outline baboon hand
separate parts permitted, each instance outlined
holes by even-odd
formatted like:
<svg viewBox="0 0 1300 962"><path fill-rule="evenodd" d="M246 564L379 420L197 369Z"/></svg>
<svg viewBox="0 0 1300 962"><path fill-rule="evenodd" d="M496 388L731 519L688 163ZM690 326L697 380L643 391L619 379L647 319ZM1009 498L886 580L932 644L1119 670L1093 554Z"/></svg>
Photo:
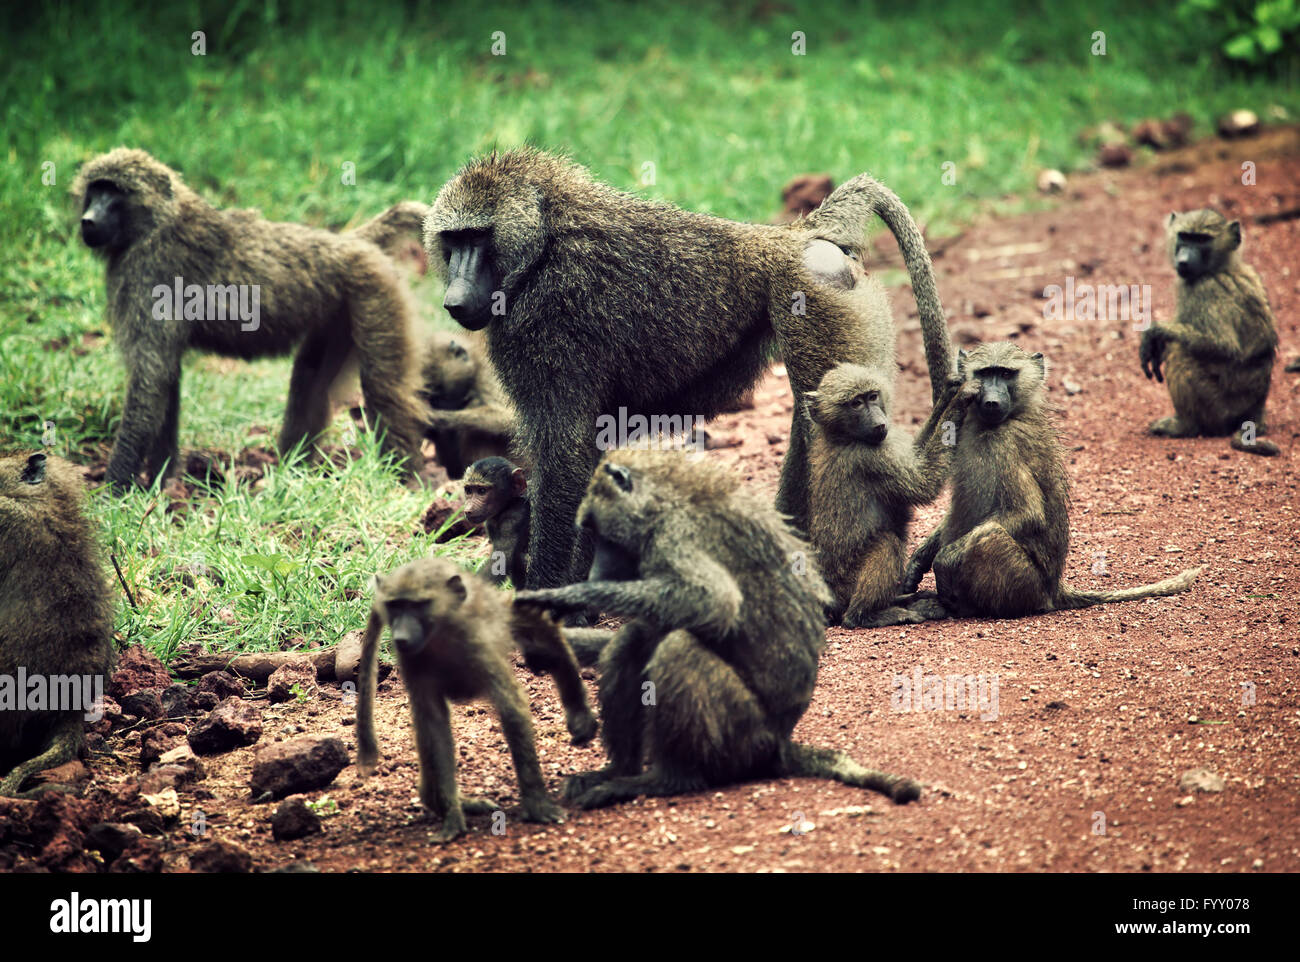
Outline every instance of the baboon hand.
<svg viewBox="0 0 1300 962"><path fill-rule="evenodd" d="M1153 326L1144 331L1140 345L1140 360L1143 373L1149 380L1154 376L1156 382L1163 382L1161 367L1165 339L1159 328Z"/></svg>
<svg viewBox="0 0 1300 962"><path fill-rule="evenodd" d="M517 592L514 597L515 604L526 610L530 607L562 613L584 610L586 604L576 598L564 588L554 589L537 589Z"/></svg>

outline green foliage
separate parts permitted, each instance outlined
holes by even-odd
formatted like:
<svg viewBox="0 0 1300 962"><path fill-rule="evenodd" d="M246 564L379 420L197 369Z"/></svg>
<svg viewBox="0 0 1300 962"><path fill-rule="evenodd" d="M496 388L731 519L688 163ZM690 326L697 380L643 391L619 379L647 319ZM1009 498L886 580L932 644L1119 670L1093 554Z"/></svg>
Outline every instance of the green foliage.
<svg viewBox="0 0 1300 962"><path fill-rule="evenodd" d="M1185 21L1203 21L1215 31L1221 51L1227 58L1256 67L1280 61L1295 61L1300 44L1300 0L1181 0L1177 14Z"/></svg>

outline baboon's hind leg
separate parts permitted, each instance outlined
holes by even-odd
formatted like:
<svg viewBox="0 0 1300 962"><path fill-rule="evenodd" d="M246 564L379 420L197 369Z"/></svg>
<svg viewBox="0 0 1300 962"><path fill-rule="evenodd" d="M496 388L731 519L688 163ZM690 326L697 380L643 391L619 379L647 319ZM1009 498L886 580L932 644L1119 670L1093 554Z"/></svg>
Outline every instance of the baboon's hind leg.
<svg viewBox="0 0 1300 962"><path fill-rule="evenodd" d="M1157 436L1176 438L1196 437L1200 433L1195 425L1175 415L1156 420L1148 426L1148 433Z"/></svg>
<svg viewBox="0 0 1300 962"><path fill-rule="evenodd" d="M294 360L289 389L288 403L279 442L281 453L287 452L300 442L312 443L328 427L332 413L330 389L350 356L352 347L347 338L332 329L310 334L302 344Z"/></svg>
<svg viewBox="0 0 1300 962"><path fill-rule="evenodd" d="M25 793L18 792L26 778L39 772L64 764L78 756L82 742L82 720L75 715L61 720L53 732L47 748L40 754L14 767L0 782L0 796L30 797L45 791L52 786L43 786Z"/></svg>
<svg viewBox="0 0 1300 962"><path fill-rule="evenodd" d="M1037 567L1011 535L995 520L980 525L959 540L942 549L936 557L933 565L939 597L947 607L956 607L960 613L970 613L993 617L1015 617L1051 609L1051 601Z"/></svg>

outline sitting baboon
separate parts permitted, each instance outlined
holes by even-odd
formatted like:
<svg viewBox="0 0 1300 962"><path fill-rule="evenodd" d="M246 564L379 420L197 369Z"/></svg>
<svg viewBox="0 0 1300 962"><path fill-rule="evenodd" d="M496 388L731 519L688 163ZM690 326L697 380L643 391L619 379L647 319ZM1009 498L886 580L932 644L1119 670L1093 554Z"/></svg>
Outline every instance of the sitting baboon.
<svg viewBox="0 0 1300 962"><path fill-rule="evenodd" d="M437 331L426 346L421 371L421 395L432 410L424 433L435 445L438 459L453 480L462 477L468 465L483 458L509 456L514 430L514 414L488 359L484 356L482 347L470 339Z"/></svg>
<svg viewBox="0 0 1300 962"><path fill-rule="evenodd" d="M881 620L888 624L956 616L1005 618L1178 593L1188 590L1202 569L1191 569L1153 584L1108 592L1077 590L1061 583L1068 546L1068 480L1057 435L1045 397L1046 364L1042 354L1028 354L1012 342L982 344L959 356L959 371L965 381L957 397L970 408L961 423L951 469L952 501L944 521L909 560L901 591L912 593L932 565L938 592L896 599L908 609L905 618Z"/></svg>
<svg viewBox="0 0 1300 962"><path fill-rule="evenodd" d="M810 453L810 486L809 539L817 553L819 567L836 601L830 616L847 628L870 627L878 612L886 619L902 613L890 608L903 573L914 506L934 502L946 481L953 444L966 407L956 399L961 382L954 378L913 441L905 432L889 427L893 379L863 366L845 363L828 370L817 391L806 394L813 431Z"/></svg>
<svg viewBox="0 0 1300 962"><path fill-rule="evenodd" d="M513 585L522 587L526 580L526 555L528 544L529 510L526 478L522 469L500 456L475 460L466 473L463 484L465 499L464 509L466 520L473 525L485 524L493 553L480 572L500 584L508 577Z"/></svg>
<svg viewBox="0 0 1300 962"><path fill-rule="evenodd" d="M28 776L71 760L80 752L83 741L83 717L96 710L95 697L102 696L111 659L112 605L95 536L83 508L84 482L78 470L64 460L38 453L0 457L0 795L17 795ZM40 706L32 682L44 678Z"/></svg>
<svg viewBox="0 0 1300 962"><path fill-rule="evenodd" d="M829 368L845 360L877 366L882 351L894 349L892 325L884 338L852 294L850 262L860 260L868 219L877 213L898 237L917 300L935 399L952 367L947 328L924 243L907 209L889 189L863 174L840 187L811 215L789 226L741 224L643 199L594 181L586 170L560 157L525 148L474 160L441 189L425 226L426 250L448 284L443 306L466 329L486 329L490 358L517 412L517 443L535 467L530 477L533 506L528 587L554 587L585 572L589 545L578 541L573 522L585 484L600 456L595 425L601 416L712 416L752 385L767 368L773 347L780 347L796 399L814 389ZM776 505L802 530L807 520L807 421L795 413Z"/></svg>
<svg viewBox="0 0 1300 962"><path fill-rule="evenodd" d="M843 753L792 742L790 733L811 702L824 635L823 607L833 601L807 548L772 507L746 494L737 478L712 464L689 462L681 452L630 449L608 452L597 469L579 511L579 522L595 540L591 580L561 588L517 593L516 607L535 604L562 611L593 607L629 619L602 655L599 693L607 768L570 777L564 795L581 808L592 808L643 795L674 795L761 777L817 776L879 791L902 803L918 797L920 787L910 780L865 769Z"/></svg>
<svg viewBox="0 0 1300 962"><path fill-rule="evenodd" d="M385 448L402 459L408 475L422 467L421 434L427 415L417 397L409 296L393 262L367 236L384 239L413 220L419 208L401 206L349 235L294 224L268 222L253 210L218 211L183 183L179 175L143 151L121 148L86 162L72 188L82 202L81 233L84 242L106 261L107 316L128 370L127 398L106 478L118 490L133 484L144 466L151 482L166 465L177 466L181 355L189 348L247 359L296 351L280 445L284 451L320 435L332 416L330 389L355 351L359 364L362 392L384 435Z"/></svg>
<svg viewBox="0 0 1300 962"><path fill-rule="evenodd" d="M1240 259L1241 229L1238 220L1229 222L1216 211L1207 209L1170 214L1166 226L1168 251L1178 275L1176 317L1172 324L1151 325L1142 335L1139 358L1144 375L1167 382L1175 414L1151 423L1149 432L1165 437L1230 436L1233 449L1269 456L1280 453L1276 444L1256 437L1266 433L1264 412L1277 345L1276 327L1263 285L1256 271Z"/></svg>
<svg viewBox="0 0 1300 962"><path fill-rule="evenodd" d="M427 558L410 563L375 579L374 601L363 641L357 714L358 767L365 777L372 773L379 757L373 722L378 648L385 625L390 628L408 695L420 766L420 797L423 804L443 824L437 838L444 842L466 832L465 814L483 814L497 807L481 799L461 799L455 776L456 757L448 703L486 698L494 705L511 753L526 821L562 822L562 811L547 795L537 757L529 706L507 658L517 643L531 669L552 673L565 710L566 722L574 745L590 741L597 729L573 655L556 625L537 610L514 609L509 598L445 559Z"/></svg>

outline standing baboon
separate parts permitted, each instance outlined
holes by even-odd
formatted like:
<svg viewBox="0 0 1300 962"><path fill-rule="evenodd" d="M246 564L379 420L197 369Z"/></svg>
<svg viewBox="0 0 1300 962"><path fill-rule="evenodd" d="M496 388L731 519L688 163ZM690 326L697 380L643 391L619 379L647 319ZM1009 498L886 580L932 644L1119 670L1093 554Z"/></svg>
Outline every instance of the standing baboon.
<svg viewBox="0 0 1300 962"><path fill-rule="evenodd" d="M453 479L461 478L468 465L485 457L508 457L514 432L514 414L482 347L463 337L458 338L446 332L436 332L426 346L421 371L421 395L432 410L425 434L434 443L439 461Z"/></svg>
<svg viewBox="0 0 1300 962"><path fill-rule="evenodd" d="M1229 221L1211 209L1169 214L1166 226L1169 255L1178 274L1176 318L1172 324L1153 325L1144 332L1139 350L1143 374L1167 382L1175 414L1151 423L1149 432L1165 437L1230 436L1232 448L1271 457L1280 451L1273 442L1256 438L1266 432L1264 412L1277 345L1276 327L1263 285L1256 271L1240 259L1241 231L1239 221Z"/></svg>
<svg viewBox="0 0 1300 962"><path fill-rule="evenodd" d="M952 448L965 408L956 398L961 381L953 379L914 440L889 425L893 380L869 368L844 362L825 374L817 391L807 393L809 415L814 424L810 453L810 498L809 535L825 580L836 600L831 616L847 628L870 627L876 616L898 618L903 612L890 608L906 562L908 534L914 506L927 504L938 498L947 477Z"/></svg>
<svg viewBox="0 0 1300 962"><path fill-rule="evenodd" d="M280 447L285 451L322 433L331 418L330 389L355 351L359 361L362 392L385 434L385 447L405 460L407 474L421 468L420 441L426 413L417 398L409 297L392 261L366 237L384 238L414 218L418 208L400 207L350 235L264 220L254 210L217 211L182 182L179 175L143 151L120 148L87 162L72 187L82 203L81 235L85 243L106 260L107 315L128 369L127 397L106 478L117 489L133 484L143 466L153 480L165 465L177 466L181 357L190 348L246 359L287 353L297 347Z"/></svg>
<svg viewBox="0 0 1300 962"><path fill-rule="evenodd" d="M971 409L962 420L952 464L952 502L943 523L919 548L908 564L901 591L914 592L925 572L933 566L938 594L922 593L915 600L900 598L909 611L897 621L917 621L951 616L1010 617L1179 593L1189 589L1201 569L1191 569L1154 584L1108 592L1071 589L1061 583L1068 546L1068 481L1059 443L1045 397L1045 362L1042 354L1027 354L1013 343L982 344L959 357L959 371L965 381L957 397Z"/></svg>
<svg viewBox="0 0 1300 962"><path fill-rule="evenodd" d="M79 753L83 736L83 716L93 710L93 696L102 695L111 658L112 605L92 527L83 511L83 481L77 469L65 461L41 453L0 458L0 679L8 679L8 686L0 682L0 795L15 795L29 775L67 762ZM34 706L36 679L44 679L42 705Z"/></svg>
<svg viewBox="0 0 1300 962"><path fill-rule="evenodd" d="M529 507L526 478L522 469L502 457L491 457L475 461L464 476L463 488L466 498L464 508L466 520L473 525L485 524L492 547L492 555L482 571L499 584L508 577L514 586L521 587L525 584L529 525Z"/></svg>
<svg viewBox="0 0 1300 962"><path fill-rule="evenodd" d="M529 705L508 661L509 651L518 642L531 669L552 672L565 710L567 724L574 744L584 744L594 736L597 724L589 708L576 663L557 626L536 610L514 610L509 598L445 559L429 558L412 562L375 579L374 601L363 641L357 714L358 767L365 777L372 773L379 757L373 722L378 648L385 625L390 628L409 699L420 766L420 799L426 808L443 823L437 839L444 842L466 832L465 814L483 814L497 807L483 800L460 798L455 775L456 760L448 703L487 698L495 708L514 762L525 820L543 822L562 822L562 811L547 795L537 757Z"/></svg>
<svg viewBox="0 0 1300 962"><path fill-rule="evenodd" d="M592 607L629 619L602 655L599 691L607 768L571 777L564 795L585 809L644 795L674 795L756 778L814 775L880 791L901 802L917 798L920 786L910 780L865 769L841 752L793 743L790 733L811 702L824 635L823 607L833 602L808 551L772 507L745 494L738 479L711 463L690 464L682 453L631 449L609 452L594 475L578 516L596 543L590 581L559 588L518 593L515 605L538 604L563 611Z"/></svg>
<svg viewBox="0 0 1300 962"><path fill-rule="evenodd" d="M827 369L843 360L872 364L894 341L861 316L861 304L848 295L855 277L848 264L861 256L868 218L876 212L897 236L916 292L934 391L941 389L951 366L948 334L925 247L907 209L892 192L863 174L838 189L810 216L790 226L740 224L636 197L594 181L583 167L534 149L519 149L473 161L441 190L425 226L426 249L448 283L443 305L460 324L474 331L487 327L490 357L518 413L517 440L536 466L531 480L533 508L529 587L561 586L585 570L586 545L575 552L573 518L598 454L597 417L713 415L759 379L774 343L781 349L796 399L815 387ZM803 528L807 513L806 419L796 411L776 505Z"/></svg>

